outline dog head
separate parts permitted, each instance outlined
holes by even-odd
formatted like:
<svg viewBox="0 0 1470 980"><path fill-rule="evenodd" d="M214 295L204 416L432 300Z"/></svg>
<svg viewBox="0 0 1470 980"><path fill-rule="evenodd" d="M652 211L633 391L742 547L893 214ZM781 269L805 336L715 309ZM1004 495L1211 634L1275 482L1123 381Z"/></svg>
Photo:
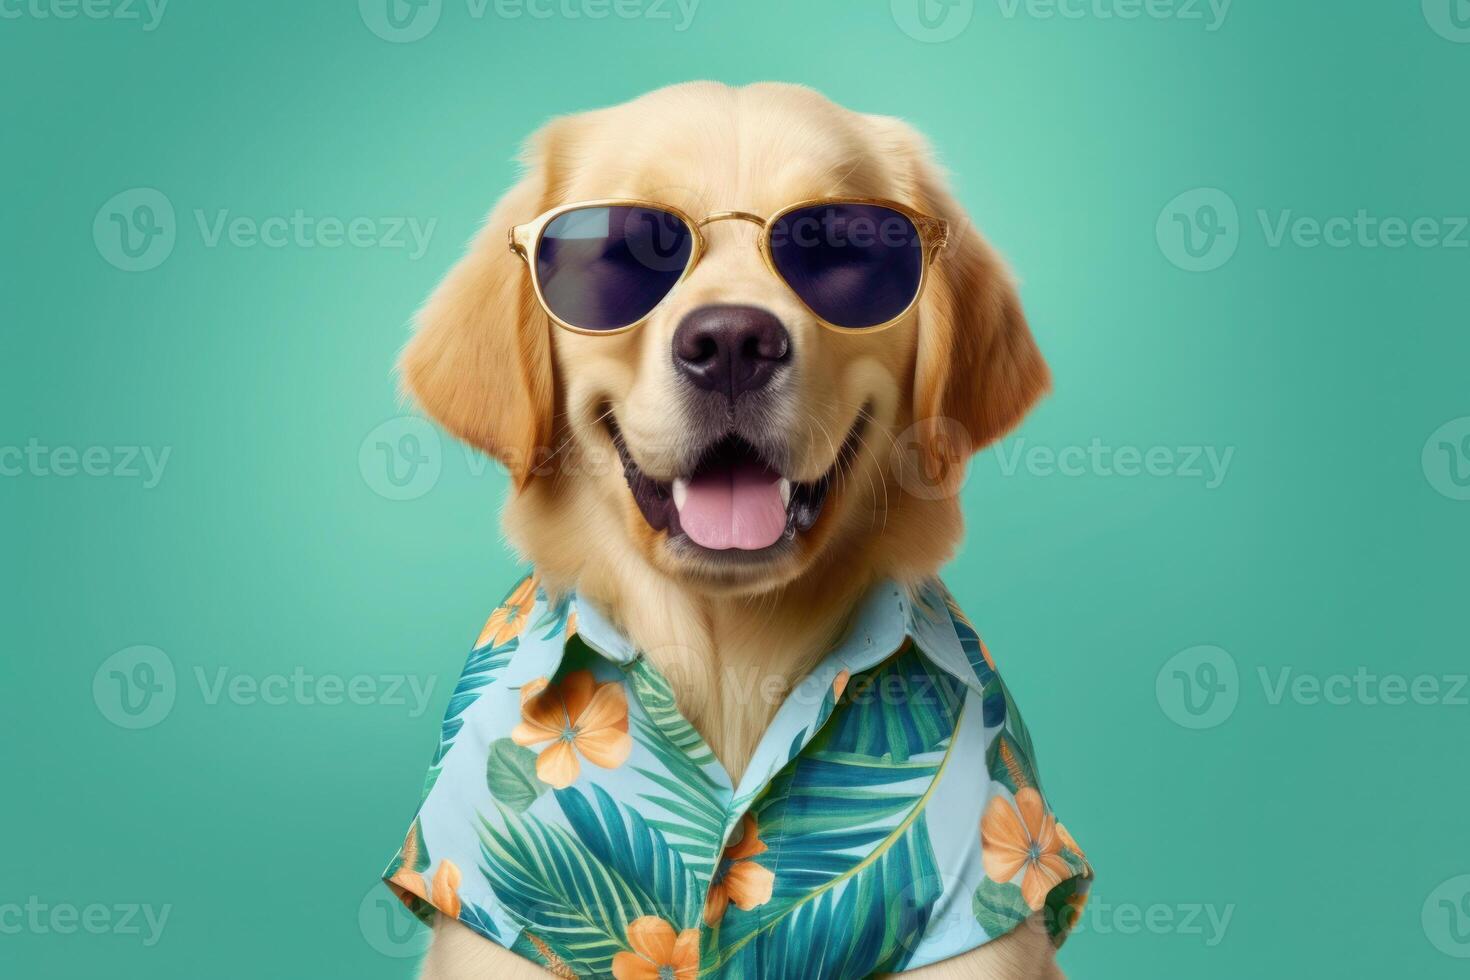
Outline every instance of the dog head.
<svg viewBox="0 0 1470 980"><path fill-rule="evenodd" d="M614 569L636 560L679 582L709 590L757 594L841 560L929 572L948 555L960 530L955 496L931 490L953 484L969 454L1015 426L1049 382L1005 268L949 195L921 137L897 119L854 113L797 86L694 83L663 89L620 106L554 120L527 144L524 176L493 209L482 234L428 302L400 366L407 386L425 409L452 433L504 462L516 481L506 529L531 559L574 579L589 561ZM699 221L705 249L692 271L640 327L597 337L558 328L538 304L525 261L507 247L507 231L561 204L616 198L659 202ZM929 265L922 297L890 328L845 332L824 326L767 264L760 249L760 220L796 202L830 198L884 198L949 222L948 242Z"/></svg>

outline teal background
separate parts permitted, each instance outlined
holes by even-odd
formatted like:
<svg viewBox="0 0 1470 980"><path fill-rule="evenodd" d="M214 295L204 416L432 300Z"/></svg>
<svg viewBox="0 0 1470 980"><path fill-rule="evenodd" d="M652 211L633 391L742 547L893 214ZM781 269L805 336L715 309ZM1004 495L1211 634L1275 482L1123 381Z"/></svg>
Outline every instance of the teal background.
<svg viewBox="0 0 1470 980"><path fill-rule="evenodd" d="M1273 702L1258 673L1463 676L1470 503L1456 498L1450 463L1470 468L1470 443L1441 457L1430 433L1470 414L1470 249L1272 246L1256 215L1448 217L1470 213L1463 101L1470 61L1443 4L1236 3L1217 30L1181 18L1047 18L982 0L959 35L935 44L905 34L886 0L702 0L685 31L666 19L472 16L464 0L446 0L434 31L410 44L380 39L353 2L170 3L154 31L133 20L36 16L56 8L30 0L0 22L3 217L0 447L170 447L163 479L48 475L35 465L1 477L5 861L0 869L0 974L19 977L410 977L414 942L390 931L374 880L401 841L463 652L518 567L496 529L504 476L448 441L419 443L439 479L414 500L389 500L374 428L402 413L390 369L410 317L512 177L515 145L544 120L689 78L802 81L855 108L906 116L932 137L971 213L1019 271L1033 328L1056 373L1056 392L999 452L1073 446L1234 448L1226 477L1065 475L983 454L963 492L970 536L946 578L987 638L1034 731L1052 801L1100 871L1092 906L1060 960L1073 977L1463 976L1470 943L1470 771L1466 704ZM436 222L427 250L205 245L194 211L232 216L407 217ZM384 695L368 705L207 697L221 667L230 675L404 676L435 685L422 712ZM110 655L142 643L163 650L178 675L173 710L152 728L118 728L92 681ZM1218 187L1239 207L1238 251L1215 271L1185 272L1155 223L1176 194ZM93 221L114 194L156 187L176 209L176 246L155 269L126 273ZM1204 644L1223 647L1238 673L1210 728L1184 728L1170 658ZM170 906L160 937L15 924L32 896L49 906ZM1215 936L1200 906L1231 917Z"/></svg>

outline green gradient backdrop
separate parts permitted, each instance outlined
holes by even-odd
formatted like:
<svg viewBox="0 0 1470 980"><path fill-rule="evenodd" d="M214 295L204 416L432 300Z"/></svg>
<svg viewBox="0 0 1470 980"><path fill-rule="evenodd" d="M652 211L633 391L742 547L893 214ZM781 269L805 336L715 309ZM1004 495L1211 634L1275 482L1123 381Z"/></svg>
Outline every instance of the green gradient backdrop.
<svg viewBox="0 0 1470 980"><path fill-rule="evenodd" d="M978 459L964 493L970 537L947 578L994 648L1034 730L1054 801L1100 870L1093 906L1061 960L1075 977L1464 976L1470 945L1470 713L1453 677L1467 671L1465 554L1470 553L1470 383L1470 239L1452 218L1470 213L1466 2L1315 4L1237 0L1223 20L1192 0L1126 20L1130 0L1088 0L1075 18L996 0L929 6L933 33L915 26L913 0L801 3L701 0L687 25L674 5L622 0L637 17L571 18L597 0L565 0L546 18L444 0L434 30L412 44L386 41L382 2L171 3L155 26L106 4L65 20L66 0L0 3L3 234L0 426L5 738L0 974L21 977L409 977L413 960L372 883L400 839L467 643L513 573L495 521L506 480L483 462L402 422L389 369L409 318L511 178L514 146L544 119L689 78L803 81L854 108L906 116L933 137L973 215L1019 270L1033 326L1056 373L1056 392L1008 443ZM434 221L426 249L210 243L197 220L297 213L314 218ZM1402 248L1272 238L1279 218L1352 216L1438 219ZM1060 473L1028 450L1093 446L1157 452L1155 470L1187 467L1194 446L1232 454L1223 476L1117 475L1106 457ZM151 728L122 728L115 652L151 645L144 668L174 667L173 708ZM131 188L156 188L175 212L175 244L129 273L113 217L146 219ZM1440 684L1430 703L1385 704L1397 682L1332 685L1362 669ZM297 673L379 686L342 705L316 683L279 693L268 678ZM377 444L412 451L418 434L419 482L395 490ZM1339 705L1275 690L1282 670L1328 683ZM128 446L171 452L158 483L129 475ZM1182 222L1226 230L1191 273ZM161 934L123 916L131 903L169 911ZM239 675L281 704L213 688ZM61 447L92 455L93 476L71 475ZM425 703L389 687L405 675L431 689Z"/></svg>

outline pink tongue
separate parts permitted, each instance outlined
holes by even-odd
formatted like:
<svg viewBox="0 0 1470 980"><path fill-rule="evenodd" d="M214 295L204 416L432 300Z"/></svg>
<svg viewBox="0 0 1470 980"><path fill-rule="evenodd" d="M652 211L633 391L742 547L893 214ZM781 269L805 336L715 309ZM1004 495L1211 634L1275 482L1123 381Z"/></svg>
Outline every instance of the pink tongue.
<svg viewBox="0 0 1470 980"><path fill-rule="evenodd" d="M702 547L714 550L740 549L755 550L771 546L781 538L787 523L786 509L780 495L780 477L764 467L751 463L740 463L731 468L724 468L692 478L689 482L685 499L679 510L680 525L689 538Z"/></svg>

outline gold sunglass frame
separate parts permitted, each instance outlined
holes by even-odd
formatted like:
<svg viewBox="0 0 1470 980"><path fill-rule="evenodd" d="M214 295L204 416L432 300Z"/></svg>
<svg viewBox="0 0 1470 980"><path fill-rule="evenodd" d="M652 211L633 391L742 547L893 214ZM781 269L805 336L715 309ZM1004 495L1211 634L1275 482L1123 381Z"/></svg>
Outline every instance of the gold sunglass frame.
<svg viewBox="0 0 1470 980"><path fill-rule="evenodd" d="M549 318L561 328L581 335L608 336L628 333L647 323L689 277L709 247L702 228L712 223L727 220L744 220L761 226L757 247L768 270L819 323L831 330L849 335L875 333L886 329L906 318L919 303L930 280L930 269L936 257L949 243L949 222L925 214L900 202L880 198L836 197L803 200L786 206L765 219L751 212L732 210L712 212L698 222L679 208L658 202L632 198L605 198L560 205L525 223L509 228L508 248L525 262L536 299ZM578 327L558 317L545 300L535 258L548 224L570 211L613 206L651 208L678 218L692 234L691 253L678 279L660 301L641 318L627 326L605 330ZM776 222L794 211L815 206L838 204L872 205L888 208L906 217L918 231L924 251L919 282L911 302L897 315L883 323L862 327L845 327L828 321L813 310L777 270L769 245Z"/></svg>

